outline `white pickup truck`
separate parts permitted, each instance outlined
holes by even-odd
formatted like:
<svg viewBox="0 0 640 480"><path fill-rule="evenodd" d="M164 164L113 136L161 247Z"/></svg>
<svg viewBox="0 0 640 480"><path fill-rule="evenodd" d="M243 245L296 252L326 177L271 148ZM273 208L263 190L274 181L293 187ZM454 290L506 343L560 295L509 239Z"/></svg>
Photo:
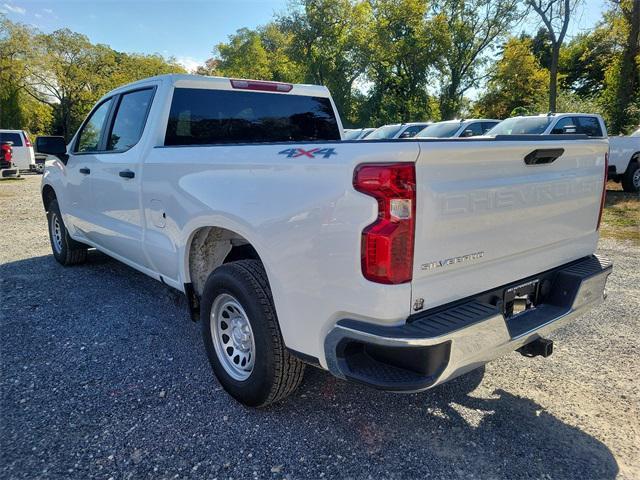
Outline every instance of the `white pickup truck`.
<svg viewBox="0 0 640 480"><path fill-rule="evenodd" d="M631 193L636 193L640 192L640 128L629 136L617 136L609 137L610 148L609 163L609 178L621 183L624 191Z"/></svg>
<svg viewBox="0 0 640 480"><path fill-rule="evenodd" d="M549 333L602 301L611 264L594 256L603 202L607 139L559 136L499 136L495 138L341 141L342 126L328 91L325 87L182 75L151 78L118 88L101 99L68 145L58 136L42 142L44 152L58 157L47 163L41 186L54 257L64 266L84 262L91 246L186 294L193 318L201 321L205 347L217 379L232 396L249 406L263 406L287 396L301 381L306 363L318 366L341 378L392 391L421 391L481 366L497 356L516 349L528 356L551 354Z"/></svg>

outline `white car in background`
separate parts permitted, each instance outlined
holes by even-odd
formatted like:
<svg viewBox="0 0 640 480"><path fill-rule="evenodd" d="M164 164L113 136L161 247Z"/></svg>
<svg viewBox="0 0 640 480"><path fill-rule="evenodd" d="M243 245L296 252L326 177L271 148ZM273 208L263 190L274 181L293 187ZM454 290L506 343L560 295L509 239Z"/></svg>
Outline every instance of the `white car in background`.
<svg viewBox="0 0 640 480"><path fill-rule="evenodd" d="M454 138L480 136L485 134L499 123L501 120L489 119L463 119L459 120L451 120L434 123L428 126L417 134L415 138Z"/></svg>
<svg viewBox="0 0 640 480"><path fill-rule="evenodd" d="M373 128L357 128L355 129L345 129L343 137L344 140L361 140L365 138L377 129Z"/></svg>
<svg viewBox="0 0 640 480"><path fill-rule="evenodd" d="M600 138L607 137L607 131L603 120L600 115L593 114L571 113L552 113L533 116L524 116L512 117L504 120L489 131L486 135L490 136L505 135L531 135L566 134L570 135L583 134L589 137Z"/></svg>
<svg viewBox="0 0 640 480"><path fill-rule="evenodd" d="M367 140L396 139L412 138L428 126L432 124L432 122L413 122L415 123L391 124L382 126L376 129L365 138Z"/></svg>
<svg viewBox="0 0 640 480"><path fill-rule="evenodd" d="M13 156L13 163L19 170L34 171L36 167L34 149L26 132L22 130L10 130L2 129L0 132L0 142L12 142Z"/></svg>
<svg viewBox="0 0 640 480"><path fill-rule="evenodd" d="M609 158L609 178L617 182L621 182L624 191L631 193L636 193L640 191L640 128L629 136L619 136L609 137L609 145L610 149Z"/></svg>

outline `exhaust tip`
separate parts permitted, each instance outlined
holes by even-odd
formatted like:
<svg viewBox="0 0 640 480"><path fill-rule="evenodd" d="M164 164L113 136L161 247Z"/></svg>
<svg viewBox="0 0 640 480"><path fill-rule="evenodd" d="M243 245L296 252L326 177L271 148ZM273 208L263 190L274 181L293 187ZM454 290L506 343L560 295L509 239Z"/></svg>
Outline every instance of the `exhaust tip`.
<svg viewBox="0 0 640 480"><path fill-rule="evenodd" d="M553 352L553 341L548 339L539 338L519 348L517 351L524 356L532 358L537 356L541 356L545 358L549 357Z"/></svg>

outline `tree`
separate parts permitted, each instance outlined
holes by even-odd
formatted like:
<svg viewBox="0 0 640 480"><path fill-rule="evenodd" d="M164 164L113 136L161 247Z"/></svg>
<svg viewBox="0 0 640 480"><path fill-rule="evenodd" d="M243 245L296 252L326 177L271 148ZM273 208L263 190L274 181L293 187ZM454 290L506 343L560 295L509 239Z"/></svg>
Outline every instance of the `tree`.
<svg viewBox="0 0 640 480"><path fill-rule="evenodd" d="M627 35L623 51L617 68L618 72L615 88L616 93L613 104L611 128L613 132L621 132L638 125L640 119L640 0L615 0L627 24Z"/></svg>
<svg viewBox="0 0 640 480"><path fill-rule="evenodd" d="M282 30L291 36L291 43L288 52L289 57L298 64L304 66L304 82L323 85L330 90L338 109L346 120L354 116L354 86L356 81L363 76L369 61L371 6L367 1L335 0L300 0L292 4L290 14L277 20Z"/></svg>
<svg viewBox="0 0 640 480"><path fill-rule="evenodd" d="M440 92L440 112L443 119L454 118L459 112L463 95L470 89L477 86L485 76L482 68L487 62L487 54L492 48L497 40L506 34L520 16L517 0L437 0L434 10L435 15L446 20L447 35L445 47L446 54L441 57L440 70L442 76Z"/></svg>
<svg viewBox="0 0 640 480"><path fill-rule="evenodd" d="M40 34L35 35L24 80L24 88L33 98L53 109L53 131L69 139L93 105L101 96L117 86L157 74L177 72L184 73L184 69L172 61L168 61L157 55L133 55L117 52L104 45L93 45L86 36L62 28L50 34Z"/></svg>
<svg viewBox="0 0 640 480"><path fill-rule="evenodd" d="M437 60L445 55L444 46L445 25L441 17L427 19L427 5L421 0L375 0L371 2L373 10L372 40L369 46L369 54L370 62L366 70L366 78L371 84L368 97L363 104L360 117L368 120L369 124L416 121L423 121L439 117L438 110L428 92L428 83L434 73Z"/></svg>
<svg viewBox="0 0 640 480"><path fill-rule="evenodd" d="M196 73L204 75L218 75L232 77L291 82L303 82L304 74L301 66L290 58L287 51L291 43L291 35L281 30L278 25L272 22L255 30L244 28L237 30L235 34L229 36L229 41L218 44L214 49L214 57L206 61L204 66L198 69Z"/></svg>
<svg viewBox="0 0 640 480"><path fill-rule="evenodd" d="M559 72L562 76L560 82L561 88L570 89L582 98L598 96L605 87L605 73L618 54L617 41L610 28L605 24L600 24L590 32L578 34L561 50L559 61Z"/></svg>
<svg viewBox="0 0 640 480"><path fill-rule="evenodd" d="M528 38L515 38L511 37L505 44L500 58L491 69L486 93L480 98L476 105L476 109L480 116L502 119L520 111L525 111L531 114L539 111L541 100L541 93L547 90L548 74L546 70L542 68L532 51L532 40Z"/></svg>
<svg viewBox="0 0 640 480"><path fill-rule="evenodd" d="M32 59L32 51L34 39L36 32L31 27L11 22L0 14L0 127L12 129L23 129L32 134L45 134L49 132L52 120L52 108L36 100L26 92L24 80L27 72L26 67Z"/></svg>
<svg viewBox="0 0 640 480"><path fill-rule="evenodd" d="M570 21L572 12L575 8L578 0L526 0L528 4L540 18L548 33L551 46L551 60L549 68L549 110L555 113L556 107L558 76L558 65L561 47L564 41Z"/></svg>
<svg viewBox="0 0 640 480"><path fill-rule="evenodd" d="M102 54L103 50L97 51L85 36L64 29L56 31L49 35L37 34L34 40L33 56L27 67L25 88L30 95L37 100L50 106L55 112L55 130L68 139L74 125L74 118L78 117L80 112L88 109L90 83L101 82L100 68L107 60Z"/></svg>
<svg viewBox="0 0 640 480"><path fill-rule="evenodd" d="M538 29L537 33L532 39L532 51L543 68L549 69L551 64L551 53L552 47L549 32L543 27Z"/></svg>

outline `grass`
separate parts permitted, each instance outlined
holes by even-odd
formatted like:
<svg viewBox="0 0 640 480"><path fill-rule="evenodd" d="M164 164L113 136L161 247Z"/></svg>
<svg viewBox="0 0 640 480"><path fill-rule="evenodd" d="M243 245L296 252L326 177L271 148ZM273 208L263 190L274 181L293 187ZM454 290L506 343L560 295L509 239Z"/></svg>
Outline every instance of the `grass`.
<svg viewBox="0 0 640 480"><path fill-rule="evenodd" d="M619 184L611 182L607 185L607 194L600 232L602 237L620 240L630 240L635 244L640 246L640 195L627 193L623 192Z"/></svg>

